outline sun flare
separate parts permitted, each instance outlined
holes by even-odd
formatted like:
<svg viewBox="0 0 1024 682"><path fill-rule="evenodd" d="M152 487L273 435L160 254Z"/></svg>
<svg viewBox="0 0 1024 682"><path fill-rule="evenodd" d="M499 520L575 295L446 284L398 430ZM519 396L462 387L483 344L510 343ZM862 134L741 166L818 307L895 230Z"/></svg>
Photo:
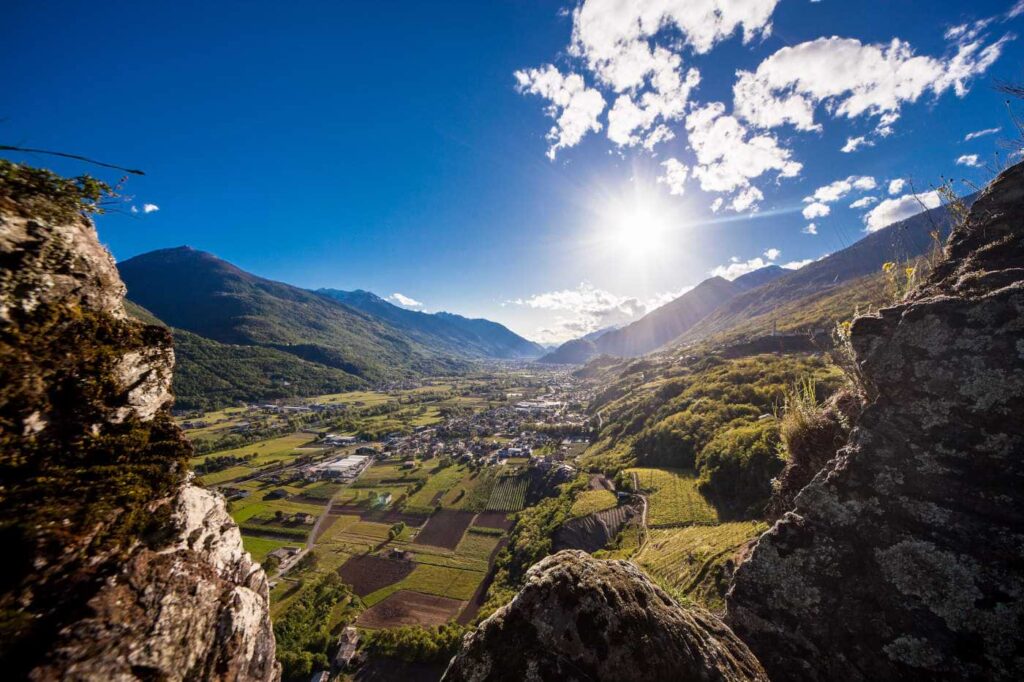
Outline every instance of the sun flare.
<svg viewBox="0 0 1024 682"><path fill-rule="evenodd" d="M653 188L635 185L626 194L608 200L599 214L598 231L601 239L614 256L636 261L651 262L676 247L674 234L683 225L678 207L667 201Z"/></svg>

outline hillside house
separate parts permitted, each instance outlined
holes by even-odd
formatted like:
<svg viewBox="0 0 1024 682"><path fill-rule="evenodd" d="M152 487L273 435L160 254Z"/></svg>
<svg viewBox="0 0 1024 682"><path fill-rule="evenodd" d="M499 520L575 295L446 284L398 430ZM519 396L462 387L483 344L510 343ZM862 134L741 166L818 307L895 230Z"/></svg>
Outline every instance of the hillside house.
<svg viewBox="0 0 1024 682"><path fill-rule="evenodd" d="M344 628L338 642L338 649L333 662L336 669L343 670L347 667L356 654L359 641L359 636L355 627L348 626Z"/></svg>

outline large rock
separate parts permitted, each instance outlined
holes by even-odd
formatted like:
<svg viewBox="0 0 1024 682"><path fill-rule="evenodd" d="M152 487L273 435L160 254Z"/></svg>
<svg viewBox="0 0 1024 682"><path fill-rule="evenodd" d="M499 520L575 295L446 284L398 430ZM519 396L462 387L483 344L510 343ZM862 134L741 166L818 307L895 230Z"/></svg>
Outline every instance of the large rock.
<svg viewBox="0 0 1024 682"><path fill-rule="evenodd" d="M100 245L92 222L78 215L62 180L0 161L0 399L0 540L7 556L0 566L0 658L6 679L65 680L276 680L281 675L275 659L266 576L243 549L240 533L219 495L189 484L186 464L192 450L170 416L173 351L168 330L131 321L123 308L124 289L111 255Z"/></svg>
<svg viewBox="0 0 1024 682"><path fill-rule="evenodd" d="M898 305L853 322L852 347L872 400L865 409L847 445L797 497L794 508L760 539L747 561L738 568L727 602L727 622L758 656L773 680L1024 679L1024 166L1005 171L974 205L965 223L953 231L941 262L927 283Z"/></svg>
<svg viewBox="0 0 1024 682"><path fill-rule="evenodd" d="M467 637L459 654L453 659L443 679L450 682L572 680L646 681L671 679L713 681L768 680L756 659L726 626L701 608L680 606L633 565L622 561L601 561L579 550L567 550L546 558L528 570L525 586L509 604L496 612Z"/></svg>

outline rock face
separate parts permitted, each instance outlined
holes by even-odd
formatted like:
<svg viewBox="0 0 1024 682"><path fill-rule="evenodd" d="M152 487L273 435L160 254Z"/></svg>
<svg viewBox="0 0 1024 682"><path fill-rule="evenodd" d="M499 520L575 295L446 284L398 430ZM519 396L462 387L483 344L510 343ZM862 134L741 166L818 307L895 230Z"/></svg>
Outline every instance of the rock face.
<svg viewBox="0 0 1024 682"><path fill-rule="evenodd" d="M759 664L744 644L722 623L700 608L682 608L633 565L623 561L600 561L581 551L569 550L547 557L528 571L525 585L515 599L482 623L476 631L468 635L459 654L453 659L443 679L449 681L613 680L617 681L686 680L768 680Z"/></svg>
<svg viewBox="0 0 1024 682"><path fill-rule="evenodd" d="M0 568L0 661L8 679L122 680L151 679L276 680L280 674L275 660L266 576L243 549L240 534L220 496L189 484L186 466L191 449L170 416L173 352L168 331L129 320L123 306L124 289L111 256L99 243L91 221L55 207L54 195L68 188L42 173L3 162L0 174L0 541L8 558Z"/></svg>
<svg viewBox="0 0 1024 682"><path fill-rule="evenodd" d="M773 680L1024 679L1024 166L1005 171L974 204L966 221L952 232L942 261L925 284L898 305L855 320L851 332L853 351L873 399L866 407L845 446L796 498L795 507L761 538L747 561L738 568L727 602L727 622L758 656Z"/></svg>

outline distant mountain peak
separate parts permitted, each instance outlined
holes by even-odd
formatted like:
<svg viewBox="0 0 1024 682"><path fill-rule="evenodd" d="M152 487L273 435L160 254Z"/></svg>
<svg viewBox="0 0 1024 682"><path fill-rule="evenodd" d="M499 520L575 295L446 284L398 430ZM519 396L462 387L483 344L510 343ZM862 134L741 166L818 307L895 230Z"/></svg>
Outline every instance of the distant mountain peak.
<svg viewBox="0 0 1024 682"><path fill-rule="evenodd" d="M536 358L545 351L542 347L516 334L499 323L484 319L472 319L449 312L430 313L401 307L373 293L361 290L345 291L330 289L320 289L315 292L385 320L400 329L428 347L444 349L457 355L480 358L515 359Z"/></svg>

